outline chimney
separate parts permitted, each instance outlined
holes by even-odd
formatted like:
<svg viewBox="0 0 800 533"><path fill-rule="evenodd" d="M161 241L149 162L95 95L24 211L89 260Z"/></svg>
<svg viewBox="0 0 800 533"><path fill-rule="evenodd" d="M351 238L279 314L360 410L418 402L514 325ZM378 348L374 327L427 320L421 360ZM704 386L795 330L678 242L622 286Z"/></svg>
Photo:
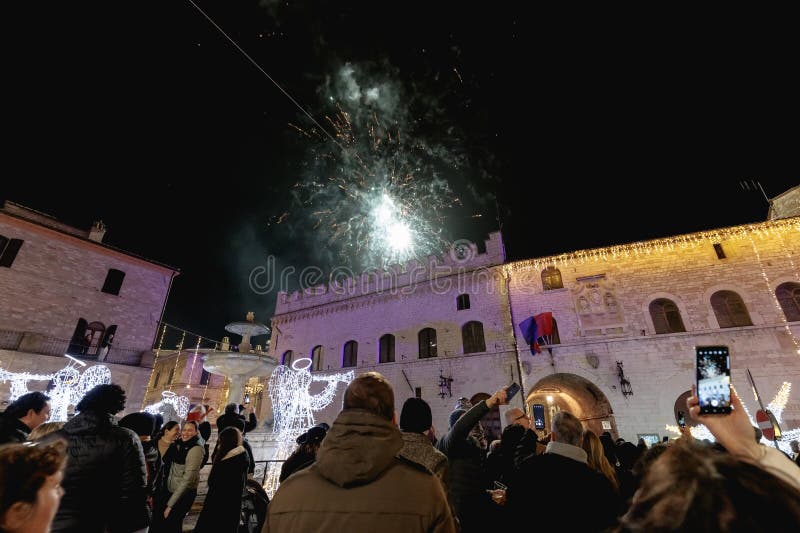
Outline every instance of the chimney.
<svg viewBox="0 0 800 533"><path fill-rule="evenodd" d="M90 228L88 238L95 242L101 243L103 239L106 232L106 227L104 223L100 220L94 222L93 226Z"/></svg>

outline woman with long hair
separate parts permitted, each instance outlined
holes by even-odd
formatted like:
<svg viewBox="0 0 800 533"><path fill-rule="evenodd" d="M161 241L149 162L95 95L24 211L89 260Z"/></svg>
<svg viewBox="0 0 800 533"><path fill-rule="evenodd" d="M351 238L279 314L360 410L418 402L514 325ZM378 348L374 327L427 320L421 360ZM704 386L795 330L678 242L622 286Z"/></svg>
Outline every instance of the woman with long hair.
<svg viewBox="0 0 800 533"><path fill-rule="evenodd" d="M587 430L583 433L581 445L584 450L587 454L587 462L588 466L604 475L611 483L615 491L619 492L619 484L617 479L615 470L609 462L605 455L604 448L598 436L590 430Z"/></svg>
<svg viewBox="0 0 800 533"><path fill-rule="evenodd" d="M196 497L199 480L199 472L203 462L203 448L199 443L198 426L195 421L185 422L182 428L180 439L171 445L165 456L165 464L169 464L166 482L159 487L159 491L156 495L151 533L181 533L183 520L190 509Z"/></svg>
<svg viewBox="0 0 800 533"><path fill-rule="evenodd" d="M248 455L243 445L243 434L237 427L229 426L220 432L216 449L212 459L212 467L208 480L208 493L193 533L238 533L242 502L242 496L246 482L249 463Z"/></svg>
<svg viewBox="0 0 800 533"><path fill-rule="evenodd" d="M10 444L0 447L0 531L10 533L20 532L37 533L46 533L50 531L50 527L64 492L60 485L66 460L66 443L60 439L48 443L26 444Z"/></svg>
<svg viewBox="0 0 800 533"><path fill-rule="evenodd" d="M180 425L174 420L165 423L156 434L155 438L159 454L163 460L171 444L173 444L177 439L180 432Z"/></svg>

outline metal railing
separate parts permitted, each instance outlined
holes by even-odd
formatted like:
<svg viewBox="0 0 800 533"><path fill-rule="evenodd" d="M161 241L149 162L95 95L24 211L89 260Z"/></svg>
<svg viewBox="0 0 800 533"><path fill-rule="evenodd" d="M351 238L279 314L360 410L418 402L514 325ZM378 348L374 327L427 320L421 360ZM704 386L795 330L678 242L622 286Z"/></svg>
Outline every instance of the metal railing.
<svg viewBox="0 0 800 533"><path fill-rule="evenodd" d="M94 346L89 349L94 353L85 353L83 347L77 345L68 340L53 337L33 332L6 330L0 329L0 349L18 351L50 356L63 357L66 353L81 360L102 362L132 366L140 366L144 351L135 349L123 348L110 345L107 351ZM98 350L106 353L98 354Z"/></svg>

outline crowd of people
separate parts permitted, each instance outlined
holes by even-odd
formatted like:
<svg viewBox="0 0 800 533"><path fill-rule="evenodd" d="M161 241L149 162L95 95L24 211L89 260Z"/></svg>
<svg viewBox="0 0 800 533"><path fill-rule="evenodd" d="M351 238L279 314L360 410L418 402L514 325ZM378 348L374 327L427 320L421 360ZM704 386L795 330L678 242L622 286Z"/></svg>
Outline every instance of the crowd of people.
<svg viewBox="0 0 800 533"><path fill-rule="evenodd" d="M553 414L548 434L538 434L520 408L507 408L501 439L488 443L479 421L491 410L507 403L505 388L472 405L463 400L450 415L448 431L437 437L429 404L420 398L408 398L397 415L392 387L380 373L368 371L356 377L345 390L342 409L333 423L313 426L297 438L297 449L284 463L279 487L265 510L263 533L335 531L474 532L502 528L621 532L695 531L710 532L784 532L800 530L800 447L793 443L794 458L762 444L737 395L732 393L733 412L723 415L700 415L696 393L687 399L687 412L711 431L717 442L696 441L686 427L679 438L648 447L587 430L576 416L564 410ZM218 437L213 452L207 451L211 428L203 408L181 424L141 412L115 418L125 407L125 392L114 384L94 387L76 406L77 414L65 423L49 423L49 398L39 391L21 396L0 415L0 532L179 533L196 497L201 467L210 459L208 492L194 532L243 532L241 512L254 460L245 435L257 422L231 403L217 420Z"/></svg>

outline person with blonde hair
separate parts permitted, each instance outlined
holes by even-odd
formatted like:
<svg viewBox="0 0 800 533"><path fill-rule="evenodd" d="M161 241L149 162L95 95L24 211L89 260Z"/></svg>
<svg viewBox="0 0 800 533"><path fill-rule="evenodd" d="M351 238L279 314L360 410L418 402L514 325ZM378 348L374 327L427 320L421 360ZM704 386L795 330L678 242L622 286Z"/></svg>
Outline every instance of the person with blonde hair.
<svg viewBox="0 0 800 533"><path fill-rule="evenodd" d="M7 533L46 533L50 531L50 527L64 492L60 485L66 460L66 444L62 439L44 444L11 444L0 446L0 531Z"/></svg>
<svg viewBox="0 0 800 533"><path fill-rule="evenodd" d="M28 437L28 441L36 441L40 440L51 433L59 430L65 425L65 421L54 421L50 422L45 422L39 425L31 431Z"/></svg>
<svg viewBox="0 0 800 533"><path fill-rule="evenodd" d="M581 446L587 454L587 463L589 467L599 472L605 476L613 486L615 491L619 491L619 485L614 468L611 465L605 455L603 446L598 436L590 430L585 430L582 437Z"/></svg>

